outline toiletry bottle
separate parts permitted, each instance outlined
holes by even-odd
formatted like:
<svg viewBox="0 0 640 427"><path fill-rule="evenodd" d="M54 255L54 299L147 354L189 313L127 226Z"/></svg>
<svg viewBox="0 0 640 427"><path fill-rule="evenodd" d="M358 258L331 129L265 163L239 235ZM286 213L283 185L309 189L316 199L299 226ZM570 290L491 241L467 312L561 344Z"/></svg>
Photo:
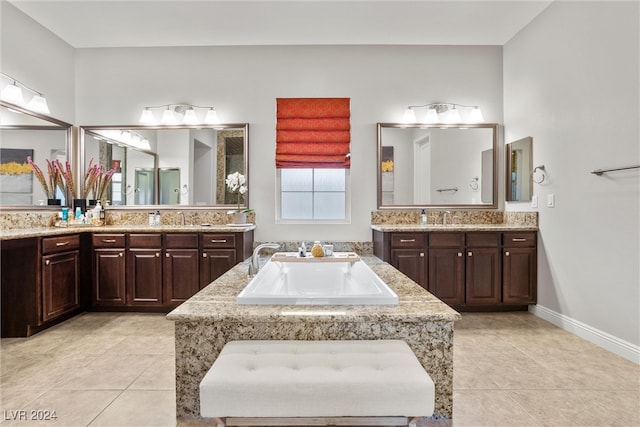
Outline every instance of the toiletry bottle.
<svg viewBox="0 0 640 427"><path fill-rule="evenodd" d="M154 212L149 212L148 217L148 225L150 226L154 226L155 224L155 216Z"/></svg>
<svg viewBox="0 0 640 427"><path fill-rule="evenodd" d="M427 217L426 210L423 208L421 211L421 224L422 226L426 226L427 224Z"/></svg>
<svg viewBox="0 0 640 427"><path fill-rule="evenodd" d="M159 210L157 210L155 216L155 224L156 226L160 226L161 224L161 214Z"/></svg>
<svg viewBox="0 0 640 427"><path fill-rule="evenodd" d="M67 207L62 207L61 210L61 226L65 227L68 225L69 215L69 208Z"/></svg>
<svg viewBox="0 0 640 427"><path fill-rule="evenodd" d="M307 253L306 252L306 243L304 242L302 242L300 247L299 248L299 256L302 257L306 257Z"/></svg>
<svg viewBox="0 0 640 427"><path fill-rule="evenodd" d="M99 207L100 205L99 218L102 223L103 226L105 222L105 220L106 214L104 208L98 203Z"/></svg>
<svg viewBox="0 0 640 427"><path fill-rule="evenodd" d="M78 205L75 210L75 218L76 220L80 220L82 215L82 211L80 207Z"/></svg>

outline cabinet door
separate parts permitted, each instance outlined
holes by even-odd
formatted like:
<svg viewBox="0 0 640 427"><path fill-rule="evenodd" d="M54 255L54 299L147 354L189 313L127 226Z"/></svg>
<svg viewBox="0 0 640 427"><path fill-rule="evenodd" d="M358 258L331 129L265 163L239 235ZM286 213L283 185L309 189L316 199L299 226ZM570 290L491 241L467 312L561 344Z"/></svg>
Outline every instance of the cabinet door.
<svg viewBox="0 0 640 427"><path fill-rule="evenodd" d="M42 315L43 321L50 320L69 312L79 307L79 250L67 252L42 257L42 297L43 301L42 305L43 311Z"/></svg>
<svg viewBox="0 0 640 427"><path fill-rule="evenodd" d="M125 305L126 301L126 287L125 252L125 248L117 248L115 249L94 249L94 255L93 284L94 290L93 301L94 305L107 306Z"/></svg>
<svg viewBox="0 0 640 427"><path fill-rule="evenodd" d="M203 288L233 267L236 263L236 249L206 249L202 251L200 274L200 288Z"/></svg>
<svg viewBox="0 0 640 427"><path fill-rule="evenodd" d="M464 257L463 248L430 248L428 252L428 291L449 305L458 305L464 303Z"/></svg>
<svg viewBox="0 0 640 427"><path fill-rule="evenodd" d="M130 249L128 253L127 266L128 275L127 286L127 299L128 305L135 306L157 306L162 305L162 261L160 248L152 249L139 249Z"/></svg>
<svg viewBox="0 0 640 427"><path fill-rule="evenodd" d="M466 304L474 305L479 304L499 304L501 301L501 267L500 252L499 248L467 248L466 259Z"/></svg>
<svg viewBox="0 0 640 427"><path fill-rule="evenodd" d="M508 304L535 304L537 296L536 293L536 267L537 263L536 249L531 247L528 248L522 247L516 248L504 248L503 261L503 303Z"/></svg>
<svg viewBox="0 0 640 427"><path fill-rule="evenodd" d="M198 249L166 249L164 261L164 288L165 296L164 303L174 306L185 301L193 295L200 289L199 284L199 253Z"/></svg>
<svg viewBox="0 0 640 427"><path fill-rule="evenodd" d="M425 277L426 259L424 250L410 249L391 249L391 263L394 267L417 283L426 288Z"/></svg>

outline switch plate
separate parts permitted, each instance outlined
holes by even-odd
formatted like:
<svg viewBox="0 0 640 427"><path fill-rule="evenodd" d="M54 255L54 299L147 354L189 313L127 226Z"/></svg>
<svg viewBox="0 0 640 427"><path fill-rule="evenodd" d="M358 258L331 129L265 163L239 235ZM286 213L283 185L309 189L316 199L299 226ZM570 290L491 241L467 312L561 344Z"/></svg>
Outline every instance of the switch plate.
<svg viewBox="0 0 640 427"><path fill-rule="evenodd" d="M538 206L538 199L537 195L533 195L531 199L531 207L533 208L537 208Z"/></svg>
<svg viewBox="0 0 640 427"><path fill-rule="evenodd" d="M555 198L554 194L548 194L547 197L547 207L552 208L556 207L555 206Z"/></svg>

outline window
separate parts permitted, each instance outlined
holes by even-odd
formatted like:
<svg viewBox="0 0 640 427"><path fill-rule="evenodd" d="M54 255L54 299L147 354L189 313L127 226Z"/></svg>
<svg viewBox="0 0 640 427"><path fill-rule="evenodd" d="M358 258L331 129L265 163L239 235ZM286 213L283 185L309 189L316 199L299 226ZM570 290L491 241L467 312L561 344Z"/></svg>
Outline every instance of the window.
<svg viewBox="0 0 640 427"><path fill-rule="evenodd" d="M348 169L323 169L311 168L297 169L279 169L278 175L280 183L279 214L278 219L286 222L293 221L313 221L344 222L348 220Z"/></svg>

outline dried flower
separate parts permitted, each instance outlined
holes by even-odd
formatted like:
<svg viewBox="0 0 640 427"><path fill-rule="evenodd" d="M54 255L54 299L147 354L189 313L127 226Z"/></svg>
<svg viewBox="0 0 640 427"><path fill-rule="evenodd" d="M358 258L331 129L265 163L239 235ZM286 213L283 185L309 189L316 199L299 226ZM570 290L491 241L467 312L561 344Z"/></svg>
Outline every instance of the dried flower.
<svg viewBox="0 0 640 427"><path fill-rule="evenodd" d="M56 188L60 188L64 192L64 183L61 168L61 163L57 160L51 161L47 159L47 164L48 180L42 171L32 160L30 156L27 159L28 164L32 169L34 174L41 185L48 198L52 199L55 198Z"/></svg>

